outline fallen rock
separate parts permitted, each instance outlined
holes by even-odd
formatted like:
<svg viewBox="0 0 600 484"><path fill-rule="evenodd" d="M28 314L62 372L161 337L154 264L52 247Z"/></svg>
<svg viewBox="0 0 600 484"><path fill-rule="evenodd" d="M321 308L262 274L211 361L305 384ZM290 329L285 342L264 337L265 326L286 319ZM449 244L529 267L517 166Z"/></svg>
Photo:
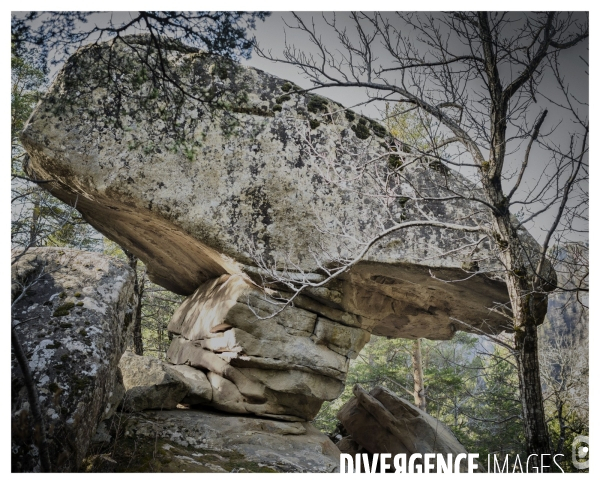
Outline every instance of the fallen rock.
<svg viewBox="0 0 600 484"><path fill-rule="evenodd" d="M453 458L458 454L468 452L444 424L414 405L383 387L377 386L368 393L359 385L355 385L353 389L354 396L338 412L337 416L351 438L343 444L344 448L353 448L353 442L361 446L372 454L379 453L406 454L408 458L414 453L452 454ZM466 460L461 463L461 472L467 472L467 464ZM480 466L480 472L484 469Z"/></svg>
<svg viewBox="0 0 600 484"><path fill-rule="evenodd" d="M356 454L363 453L364 449L350 436L346 436L339 440L336 445L341 453L351 454L354 457Z"/></svg>
<svg viewBox="0 0 600 484"><path fill-rule="evenodd" d="M384 127L324 97L298 91L292 83L266 73L174 43L163 55L173 73L195 98L157 95L152 79L140 80L142 58L155 56L147 36L134 36L82 48L69 59L25 128L21 139L30 157L27 170L37 178L52 181L43 185L62 201L73 202L89 223L143 260L153 281L179 294L190 295L205 282L226 274L248 274L258 283L265 274L258 261L288 277L321 279L322 269L357 253L386 220L388 207L356 194L377 191L371 177L362 177L358 185L347 188L328 182L329 172L321 160L330 157L338 167L347 166L352 156L379 157L382 170L389 169ZM508 329L505 319L487 308L509 301L499 265L487 239L475 244L483 234L420 225L398 232L375 244L363 261L326 288L307 292L297 305L324 317L380 335L395 337L450 339L457 329L495 334ZM440 185L461 193L474 188L468 180L437 162L405 162L401 175L425 196L441 196ZM486 222L476 202L461 199L427 203L422 209L441 221L474 226ZM420 218L419 211L401 199L392 209L401 220ZM531 256L538 247L526 231L519 232ZM413 189L401 183L394 189L396 195L411 194ZM108 57L116 76L107 75ZM459 326L453 317L472 326ZM341 223L347 235L340 238Z"/></svg>
<svg viewBox="0 0 600 484"><path fill-rule="evenodd" d="M291 422L280 422L263 418L228 415L209 410L179 410L151 411L114 417L111 426L113 440L108 444L96 446L88 461L88 471L97 472L339 472L339 451L329 439L309 423Z"/></svg>
<svg viewBox="0 0 600 484"><path fill-rule="evenodd" d="M13 303L12 323L28 360L31 373L39 395L39 402L45 422L52 471L76 471L84 457L99 422L112 414L120 393L117 371L118 364L125 347L134 306L133 273L125 262L98 254L79 250L47 247L30 249L23 254L13 253L11 290ZM37 472L41 470L39 460L39 435L34 426L22 372L13 354L11 360L11 404L12 472Z"/></svg>

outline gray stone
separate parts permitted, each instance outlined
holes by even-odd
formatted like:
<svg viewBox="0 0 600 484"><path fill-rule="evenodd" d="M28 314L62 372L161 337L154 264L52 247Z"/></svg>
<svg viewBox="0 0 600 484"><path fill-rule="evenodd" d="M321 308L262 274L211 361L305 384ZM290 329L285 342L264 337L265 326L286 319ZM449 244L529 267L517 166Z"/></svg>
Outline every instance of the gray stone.
<svg viewBox="0 0 600 484"><path fill-rule="evenodd" d="M309 93L284 93L285 80L205 53L196 53L175 44L165 55L181 80L199 97L218 92L216 103L187 99L173 102L152 94L152 81L139 84L140 59L132 49L146 49L148 38L136 37L83 48L70 58L23 131L22 141L30 156L29 169L33 176L53 181L43 185L63 201L74 202L91 225L145 261L151 280L180 294L191 295L201 284L225 274L248 274L261 284L260 259L291 276L298 271L318 279L319 269L358 252L351 239L366 241L378 231L386 216L384 206L355 193L377 190L368 176L352 189L328 183L314 151L335 158L340 167L349 162L348 156L381 156L385 151L383 134L374 121L357 115L346 117L343 105ZM350 325L358 321L361 328L374 334L395 337L450 339L457 329L476 331L449 318L456 318L488 334L509 330L504 319L487 308L509 300L497 260L487 240L476 246L475 254L470 244L483 234L458 232L445 228L418 226L394 234L372 247L366 258L328 287L306 292L305 297L338 313L325 309L318 315ZM470 182L448 168L423 161L405 165L402 175L427 196L439 196L439 186L447 184L459 193L473 188ZM475 201L455 200L421 207L442 222L489 225ZM104 61L110 53L112 63L122 74L114 84L108 83ZM465 281L449 284L443 281L465 279L475 257L481 272ZM422 217L413 207L397 205L407 221ZM354 132L359 121L368 127L369 137L361 140ZM526 232L520 231L525 247L535 248L535 243ZM308 122L320 118L320 127L311 130ZM401 184L396 189L399 195L411 190ZM341 221L349 237L339 237ZM381 160L383 171L388 163L386 155ZM314 148L307 148L307 137Z"/></svg>
<svg viewBox="0 0 600 484"><path fill-rule="evenodd" d="M195 409L191 410L152 411L128 415L121 423L125 433L107 448L113 465L107 466L93 455L90 459L93 463L89 471L124 472L279 472L338 472L340 456L338 450L330 440L309 423L275 421L271 419L222 414L211 410Z"/></svg>
<svg viewBox="0 0 600 484"><path fill-rule="evenodd" d="M177 365L187 365L208 372L208 380L212 388L212 400L206 403L224 411L276 416L283 419L313 419L323 401L333 400L341 394L350 358L354 358L370 338L369 332L320 317L309 311L291 306L283 307L243 275L223 276L205 283L177 309L168 327L175 335L167 353L168 362Z"/></svg>
<svg viewBox="0 0 600 484"><path fill-rule="evenodd" d="M12 322L29 361L30 370L39 395L39 402L45 422L53 471L78 471L99 422L111 415L120 395L117 368L127 340L135 302L133 288L133 273L125 262L98 254L71 249L49 248L31 248L12 265ZM35 472L40 470L37 432L33 423L29 402L20 367L13 354L11 361L11 380L12 472Z"/></svg>
<svg viewBox="0 0 600 484"><path fill-rule="evenodd" d="M212 388L204 372L186 365L169 365L169 369L179 374L179 377L183 380L187 387L187 394L181 401L182 403L193 404L191 405L209 403L212 399Z"/></svg>
<svg viewBox="0 0 600 484"><path fill-rule="evenodd" d="M171 370L168 365L156 358L148 356L139 356L127 350L122 357L119 366L122 374L125 393L122 403L122 408L127 411L134 412L150 409L171 409L176 407L188 393L188 387L178 372Z"/></svg>

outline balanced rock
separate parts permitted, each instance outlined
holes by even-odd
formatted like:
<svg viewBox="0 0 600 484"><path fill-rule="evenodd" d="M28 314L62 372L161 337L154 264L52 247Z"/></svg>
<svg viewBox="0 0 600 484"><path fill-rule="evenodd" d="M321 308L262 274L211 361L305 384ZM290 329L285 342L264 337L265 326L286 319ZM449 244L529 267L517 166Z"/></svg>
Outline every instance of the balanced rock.
<svg viewBox="0 0 600 484"><path fill-rule="evenodd" d="M323 280L323 269L354 258L390 222L389 213L397 221L433 217L437 221L472 226L487 224L480 205L467 199L423 202L417 207L402 196L443 198L449 192L476 193L468 180L439 163L390 154L384 127L330 100L301 90L283 79L173 42L159 62L189 95L183 96L178 88L158 92L148 67L159 61L148 37L134 36L82 48L69 59L26 126L21 139L30 157L28 171L58 198L77 207L89 223L143 260L153 281L180 294L189 295L206 282L225 274L248 274L256 282L271 274L287 280ZM491 244L482 231L461 231L424 225L400 230L374 244L362 261L325 288L305 292L295 305L333 321L390 337L449 339L459 329L497 333L507 328L504 318L488 308L509 300ZM382 187L370 176L356 176L353 184L336 183L336 176L351 171L357 160L373 159L381 176L402 162L402 175L384 199L366 194L382 194ZM344 347L351 335L330 338L336 327L324 322L317 335L329 341L328 349ZM536 247L530 236L521 230L524 247Z"/></svg>
<svg viewBox="0 0 600 484"><path fill-rule="evenodd" d="M467 454L467 450L444 424L414 405L383 387L377 386L368 393L357 384L353 390L354 395L338 412L337 416L351 438L342 443L344 449L353 449L358 444L372 454L378 453L405 454L407 461L412 454L442 454L445 460L450 453L454 458L459 454ZM467 459L461 460L461 472L467 472Z"/></svg>
<svg viewBox="0 0 600 484"><path fill-rule="evenodd" d="M24 253L13 253L12 278L12 324L28 361L31 374L39 396L39 404L45 425L52 471L74 471L78 469L100 421L112 415L121 390L117 378L118 363L125 348L135 303L133 273L126 263L100 254L60 248L32 248ZM13 350L11 357L11 380L12 472L40 472L40 432L36 430L24 377Z"/></svg>

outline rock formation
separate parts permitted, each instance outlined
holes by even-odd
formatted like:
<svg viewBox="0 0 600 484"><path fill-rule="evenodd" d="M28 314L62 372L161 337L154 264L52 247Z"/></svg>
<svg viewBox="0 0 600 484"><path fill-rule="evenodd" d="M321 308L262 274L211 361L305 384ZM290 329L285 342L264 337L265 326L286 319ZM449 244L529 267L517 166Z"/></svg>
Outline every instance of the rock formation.
<svg viewBox="0 0 600 484"><path fill-rule="evenodd" d="M331 441L308 423L292 422L280 422L268 419L223 414L208 410L179 410L149 411L128 415L124 418L113 417L110 427L113 440L108 444L95 446L87 462L87 470L94 472L261 472L337 472L339 467L339 451Z"/></svg>
<svg viewBox="0 0 600 484"><path fill-rule="evenodd" d="M369 333L359 328L344 326L305 310L293 307L282 308L244 277L224 275L202 285L175 313L168 328L175 336L167 354L168 364L147 356L142 357L126 352L120 363L126 393L122 408L129 411L175 408L178 403L209 405L223 411L242 414L247 413L287 420L310 420L315 417L324 401L336 399L342 393L350 358L354 358L369 339Z"/></svg>
<svg viewBox="0 0 600 484"><path fill-rule="evenodd" d="M441 422L409 402L379 385L368 393L357 384L353 390L354 396L339 411L337 416L351 438L345 437L337 444L344 453L351 453L361 447L372 454L377 453L406 454L407 460L414 453L424 454L428 453L441 454L446 458L447 454L452 454L453 458L462 453L467 454L467 451L446 426ZM467 463L466 458L461 464L461 472L467 472Z"/></svg>
<svg viewBox="0 0 600 484"><path fill-rule="evenodd" d="M59 248L31 248L15 262L12 266L12 322L28 360L45 424L52 471L76 471L86 453L99 421L112 416L122 395L117 378L117 366L124 350L134 305L133 274L126 263L99 254ZM11 361L11 404L12 472L39 471L39 434L34 423L22 372L13 354Z"/></svg>
<svg viewBox="0 0 600 484"><path fill-rule="evenodd" d="M329 157L343 170L354 157L381 157L383 170L388 162L385 128L321 96L299 92L293 84L258 70L176 44L165 55L171 71L189 91L186 98L156 90L137 48L156 60L146 37L130 37L80 49L66 64L26 127L21 139L31 158L28 168L55 196L75 206L94 227L145 261L151 280L180 294L190 295L201 285L224 274L246 274L259 283L265 268L276 270L288 277L320 279L323 268L356 254L361 242L369 240L387 219L386 206L365 195L381 189L366 178L347 188L327 182L330 174L321 159ZM495 303L509 300L503 283L496 275L498 265L488 241L464 248L482 235L421 225L393 234L374 246L363 261L326 288L305 292L295 305L336 321L390 337L425 337L448 340L458 328L451 316L493 334L505 329L503 319L487 309ZM403 168L403 178L434 198L442 185L462 193L473 188L467 180L438 163L414 162ZM428 203L419 208L442 221L475 225L482 220L477 204L463 199ZM411 220L420 215L400 198L391 208L396 215ZM430 277L431 268L440 280L462 280L478 268L479 273L465 281L449 284ZM409 189L400 183L395 195ZM532 242L525 231L522 239Z"/></svg>
<svg viewBox="0 0 600 484"><path fill-rule="evenodd" d="M395 201L387 205L366 194L380 193L381 187L368 176L359 177L352 187L330 182L330 178L351 170L355 160L375 160L383 173L405 162L386 145L386 131L381 125L321 96L302 92L291 83L261 71L173 43L163 58L170 77L186 88L185 96L176 88L159 91L148 68L158 59L147 37L133 36L83 48L70 58L26 126L21 139L30 157L27 170L58 198L75 206L90 224L144 261L151 279L169 290L189 296L173 317L168 330L176 335L167 355L170 363L196 368L191 374L211 386L211 406L230 412L277 416L282 419L311 419L325 400L335 399L342 391L349 359L355 357L372 334L394 337L449 339L459 329L497 333L507 328L504 318L488 308L509 300L494 253L480 231L455 231L444 227L414 226L376 242L363 260L325 287L307 289L282 311L281 300L292 296L291 280L322 281L325 270L354 257L390 220L411 220L432 214L437 221L475 226L486 222L479 205L466 199L424 202L416 208L401 195L443 197L442 185L458 193L475 189L469 181L439 163L416 159L402 166L402 180L391 188ZM523 231L525 246L532 239Z"/></svg>

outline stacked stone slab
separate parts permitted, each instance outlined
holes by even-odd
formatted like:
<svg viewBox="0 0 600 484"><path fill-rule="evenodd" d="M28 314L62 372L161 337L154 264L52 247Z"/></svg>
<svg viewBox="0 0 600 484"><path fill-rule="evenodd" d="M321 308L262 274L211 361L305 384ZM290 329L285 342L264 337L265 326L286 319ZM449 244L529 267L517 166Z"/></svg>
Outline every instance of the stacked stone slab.
<svg viewBox="0 0 600 484"><path fill-rule="evenodd" d="M168 327L175 336L167 354L168 361L175 365L188 365L205 373L212 388L212 406L223 411L275 416L285 419L311 420L316 415L323 401L333 400L341 394L350 360L355 357L370 338L370 332L335 322L313 312L290 306L285 307L259 289L246 277L239 275L223 275L200 286L192 296L188 297L174 315Z"/></svg>

